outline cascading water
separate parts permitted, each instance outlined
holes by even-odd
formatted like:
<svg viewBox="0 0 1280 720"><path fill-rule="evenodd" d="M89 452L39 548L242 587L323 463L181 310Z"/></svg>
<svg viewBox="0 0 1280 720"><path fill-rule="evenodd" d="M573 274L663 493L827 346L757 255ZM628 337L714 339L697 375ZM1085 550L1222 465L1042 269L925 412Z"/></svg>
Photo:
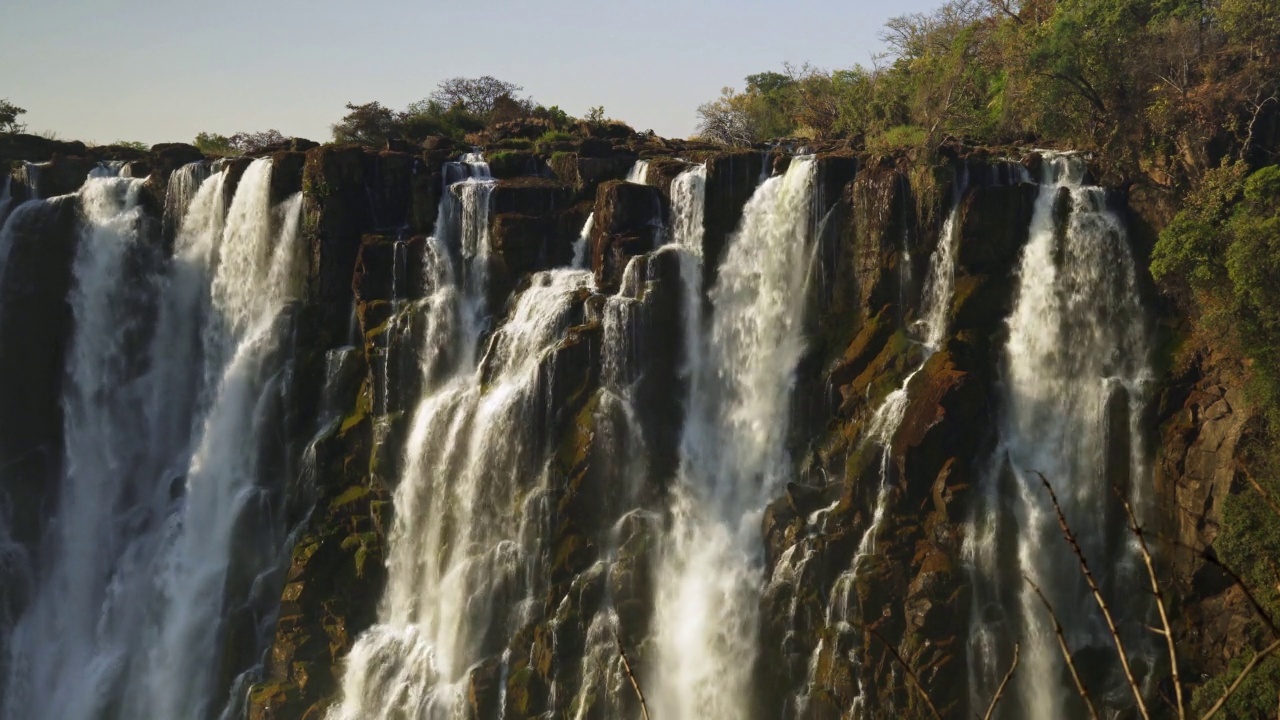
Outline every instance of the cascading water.
<svg viewBox="0 0 1280 720"><path fill-rule="evenodd" d="M1022 255L1017 294L1003 359L1003 420L997 456L977 502L973 535L964 548L974 582L974 606L970 650L973 702L989 697L1008 663L1012 639L1021 638L1023 665L1003 717L1060 717L1077 699L1067 686L1051 623L1021 574L1039 584L1055 607L1074 652L1099 647L1104 658L1112 657L1111 640L1062 535L1037 471L1053 482L1064 511L1121 619L1141 629L1150 610L1148 598L1121 588L1139 588L1133 542L1111 490L1115 484L1137 509L1149 479L1139 425L1151 378L1148 340L1136 283L1136 272L1121 219L1108 208L1104 190L1083 184L1084 160L1077 155L1047 155L1028 244ZM1120 709L1132 702L1113 667L1107 686L1090 688L1096 701ZM1139 637L1126 641L1130 652L1150 652L1150 644Z"/></svg>
<svg viewBox="0 0 1280 720"><path fill-rule="evenodd" d="M391 537L390 578L377 625L361 636L351 653L343 683L343 701L330 712L333 718L453 717L461 707L469 667L486 655L490 623L499 623L498 636L506 618L519 619L519 600L533 592L525 566L538 554L522 524L532 516L539 496L537 480L521 482L522 470L544 462L526 421L539 414L540 366L568 324L576 291L591 282L586 272L563 270L540 273L520 296L509 319L496 331L478 367L464 368L450 380L427 391L419 405L410 435L406 471L396 491L397 514Z"/></svg>
<svg viewBox="0 0 1280 720"><path fill-rule="evenodd" d="M530 419L540 417L546 390L541 369L573 317L577 292L591 284L591 273L560 269L536 274L503 323L490 337L486 354L478 359L455 349L475 346L482 334L489 248L489 180L478 156L463 159L474 174L451 185L442 202L439 221L428 251L441 256L452 248L463 268L461 289L450 272L428 272L431 317L422 359L428 379L410 430L404 474L395 492L397 512L390 539L389 580L376 625L359 638L349 657L342 684L342 701L329 712L332 718L454 717L462 708L468 668L493 650L491 636L507 637L506 624L518 621L537 581L528 569L538 556L538 510L543 492L538 478L521 478L546 461ZM441 369L434 358L451 357L450 369ZM462 324L439 320L454 316L466 318Z"/></svg>
<svg viewBox="0 0 1280 720"><path fill-rule="evenodd" d="M12 187L12 175L6 173L0 180L0 230L4 225L14 201L11 193Z"/></svg>
<svg viewBox="0 0 1280 720"><path fill-rule="evenodd" d="M650 163L644 160L638 160L629 171L626 178L627 182L642 184L647 184L649 167Z"/></svg>
<svg viewBox="0 0 1280 720"><path fill-rule="evenodd" d="M806 280L812 259L811 216L817 165L812 157L795 158L785 175L766 180L747 203L739 231L731 241L710 301L714 309L705 361L694 383L681 444L681 464L672 500L672 524L659 559L655 613L657 657L646 679L656 717L741 718L752 704L751 679L756 650L757 600L763 574L758 522L765 503L787 472L788 456L785 446L789 398L795 369L803 348L802 326Z"/></svg>
<svg viewBox="0 0 1280 720"><path fill-rule="evenodd" d="M143 229L139 196L143 181L113 176L111 167L94 173L78 194L85 228L76 248L70 301L75 319L64 389L65 460L58 506L41 546L34 596L12 633L2 715L6 718L206 717L225 704L226 680L217 676L228 612L258 609L259 619L273 611L280 584L260 581L278 567L284 539L268 507L282 482L260 474L255 440L277 420L276 400L288 376L282 367L286 324L280 312L299 290L300 195L276 209L269 203L271 162L260 159L245 172L224 229L221 175L210 177L196 194L170 260L164 260Z"/></svg>
<svg viewBox="0 0 1280 720"><path fill-rule="evenodd" d="M885 518L892 481L892 444L907 409L910 383L940 346L946 335L954 285L956 248L959 240L960 201L966 186L966 177L963 173L955 187L950 210L940 231L937 245L930 257L929 267L922 290L919 317L912 331L920 348L920 358L898 387L886 396L869 420L864 442L873 443L881 448L879 483L870 520L860 540L849 568L840 574L833 583L824 614L824 625L831 635L848 635L857 632L852 593L865 560L875 553L876 539ZM820 661L829 640L824 633L810 656L807 680L794 699L798 714L803 714L811 696L826 681L819 673ZM790 554L779 562L771 582L799 583L812 550L805 542L790 549ZM808 523L820 531L815 535L820 537L830 514L825 510L814 513ZM856 643L847 658L854 667L861 664ZM863 700L861 696L855 700L855 708L860 708Z"/></svg>
<svg viewBox="0 0 1280 720"><path fill-rule="evenodd" d="M572 267L576 269L585 269L588 264L588 257L590 238L594 225L595 217L593 211L588 217L577 239L574 244L574 254L572 262Z"/></svg>

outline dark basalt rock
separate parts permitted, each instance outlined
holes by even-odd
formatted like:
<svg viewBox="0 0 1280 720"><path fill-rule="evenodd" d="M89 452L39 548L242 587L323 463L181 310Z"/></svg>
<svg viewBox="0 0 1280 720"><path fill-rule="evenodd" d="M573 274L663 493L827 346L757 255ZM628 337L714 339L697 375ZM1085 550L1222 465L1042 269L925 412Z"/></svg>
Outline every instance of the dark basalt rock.
<svg viewBox="0 0 1280 720"><path fill-rule="evenodd" d="M974 330L975 343L983 352L992 353L1003 330L1001 322L1012 309L1019 258L1028 239L1029 228L1039 190L1034 184L984 185L969 188L961 200L956 258L956 276L949 322L952 333Z"/></svg>
<svg viewBox="0 0 1280 720"><path fill-rule="evenodd" d="M36 135L20 133L0 133L0 160L42 162L57 156L72 157L85 157L89 153L86 144L78 141L62 141L49 139Z"/></svg>
<svg viewBox="0 0 1280 720"><path fill-rule="evenodd" d="M271 191L270 197L273 204L284 202L303 189L303 171L306 159L305 153L297 151L282 150L270 154L272 160Z"/></svg>
<svg viewBox="0 0 1280 720"><path fill-rule="evenodd" d="M744 207L759 183L764 165L764 155L758 151L742 150L711 155L707 160L706 201L704 224L705 229L703 250L704 266L704 287L712 287L725 248L732 233L736 230Z"/></svg>
<svg viewBox="0 0 1280 720"><path fill-rule="evenodd" d="M498 181L491 194L491 214L496 215L511 213L533 216L553 216L570 205L572 190L568 187L551 179L532 177L520 177Z"/></svg>
<svg viewBox="0 0 1280 720"><path fill-rule="evenodd" d="M594 223L590 243L593 270L595 274L597 287L606 292L612 292L621 285L622 274L631 258L654 249L664 236L666 211L661 193L655 187L620 181L611 181L600 186L597 192Z"/></svg>
<svg viewBox="0 0 1280 720"><path fill-rule="evenodd" d="M303 191L306 197L304 231L311 248L310 291L312 298L326 302L347 302L351 297L351 281L362 234L376 230L403 229L415 234L429 234L435 221L441 185L438 168L430 168L420 159L404 153L376 152L357 146L337 146L325 145L307 151L303 179Z"/></svg>

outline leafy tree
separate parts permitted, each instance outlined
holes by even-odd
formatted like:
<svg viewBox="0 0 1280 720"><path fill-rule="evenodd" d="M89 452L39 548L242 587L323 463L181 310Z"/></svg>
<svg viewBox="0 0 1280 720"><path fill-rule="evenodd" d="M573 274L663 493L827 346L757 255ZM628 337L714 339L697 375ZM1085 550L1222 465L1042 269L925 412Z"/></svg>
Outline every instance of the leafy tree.
<svg viewBox="0 0 1280 720"><path fill-rule="evenodd" d="M209 156L228 156L240 154L225 135L202 132L197 135L192 144L202 153Z"/></svg>
<svg viewBox="0 0 1280 720"><path fill-rule="evenodd" d="M703 138L709 141L731 146L748 145L755 143L760 133L754 119L748 109L749 101L747 95L738 95L731 87L725 87L717 100L702 104L697 111L699 117L698 134Z"/></svg>
<svg viewBox="0 0 1280 720"><path fill-rule="evenodd" d="M289 139L276 129L272 129L261 132L240 132L233 135L228 139L230 146L242 154L256 152L270 146L278 145L288 142Z"/></svg>
<svg viewBox="0 0 1280 720"><path fill-rule="evenodd" d="M12 103L7 98L0 101L0 132L19 133L26 131L26 125L18 122L17 118L27 112L25 109L19 107Z"/></svg>
<svg viewBox="0 0 1280 720"><path fill-rule="evenodd" d="M112 143L112 146L142 151L148 151L150 146L148 144L138 141L119 141Z"/></svg>
<svg viewBox="0 0 1280 720"><path fill-rule="evenodd" d="M521 86L486 75L478 78L467 78L457 77L443 80L427 100L443 108L458 107L488 122L492 120L495 113L504 113L510 116L517 112L525 114L532 110L532 102L518 99L518 94L523 90Z"/></svg>
<svg viewBox="0 0 1280 720"><path fill-rule="evenodd" d="M332 126L334 142L381 146L390 138L398 136L398 118L396 112L376 101L359 105L349 103L345 106L349 112L342 120Z"/></svg>

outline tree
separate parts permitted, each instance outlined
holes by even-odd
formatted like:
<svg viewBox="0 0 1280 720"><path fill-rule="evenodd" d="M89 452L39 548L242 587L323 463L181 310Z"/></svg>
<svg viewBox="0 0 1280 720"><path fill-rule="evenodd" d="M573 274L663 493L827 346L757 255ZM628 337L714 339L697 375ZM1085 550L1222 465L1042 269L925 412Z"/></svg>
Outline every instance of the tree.
<svg viewBox="0 0 1280 720"><path fill-rule="evenodd" d="M518 99L518 93L524 90L521 86L486 75L478 78L468 78L456 77L442 81L428 99L432 103L444 108L459 107L489 122L497 109L502 109L509 112L513 103L526 115L532 108L532 101Z"/></svg>
<svg viewBox="0 0 1280 720"><path fill-rule="evenodd" d="M0 132L20 133L26 130L26 125L18 122L17 117L28 112L24 109L19 107L12 103L7 99L0 100Z"/></svg>
<svg viewBox="0 0 1280 720"><path fill-rule="evenodd" d="M193 145L202 153L209 156L227 156L239 154L232 144L229 138L223 135L204 132L200 132L194 140Z"/></svg>
<svg viewBox="0 0 1280 720"><path fill-rule="evenodd" d="M230 146L241 153L253 153L268 147L282 144L288 142L288 138L276 129L271 129L266 131L249 133L245 132L238 132L228 139Z"/></svg>
<svg viewBox="0 0 1280 720"><path fill-rule="evenodd" d="M697 111L699 117L698 134L706 140L726 145L750 145L756 141L758 133L757 128L750 115L746 110L747 96L737 94L732 87L724 87L719 99L700 105Z"/></svg>
<svg viewBox="0 0 1280 720"><path fill-rule="evenodd" d="M332 126L334 141L341 143L352 143L375 146L383 146L388 139L397 135L397 113L375 101L360 105L349 103L345 107L350 111L340 121Z"/></svg>

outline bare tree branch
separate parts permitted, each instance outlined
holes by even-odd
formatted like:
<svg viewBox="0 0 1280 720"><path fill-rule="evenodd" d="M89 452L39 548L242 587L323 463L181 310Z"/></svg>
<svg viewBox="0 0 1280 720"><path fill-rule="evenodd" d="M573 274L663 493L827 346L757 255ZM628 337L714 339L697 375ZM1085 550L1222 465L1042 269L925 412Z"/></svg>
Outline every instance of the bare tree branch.
<svg viewBox="0 0 1280 720"><path fill-rule="evenodd" d="M1069 670L1078 693L1084 702L1087 710L1092 720L1099 720L1099 716L1088 692L1082 681L1065 638L1064 630L1052 606L1037 584L1024 574L1024 579L1031 587L1046 609L1053 623L1060 649Z"/></svg>
<svg viewBox="0 0 1280 720"><path fill-rule="evenodd" d="M1012 662L1008 671L999 686L989 705L987 710L984 716L984 720L991 720L998 704L1019 663L1020 651L1020 644L1015 643Z"/></svg>
<svg viewBox="0 0 1280 720"><path fill-rule="evenodd" d="M1217 567L1233 579L1234 584L1238 585L1262 621L1268 628L1274 637L1280 637L1280 628L1264 607L1257 599L1244 581L1242 577L1215 557L1205 549L1196 548L1177 540L1178 545L1194 553L1201 559Z"/></svg>
<svg viewBox="0 0 1280 720"><path fill-rule="evenodd" d="M1074 533L1069 526L1053 489L1047 478L1041 472L1033 471L1039 476L1047 490L1057 516L1060 528L1065 538L1078 559L1081 570L1103 615L1115 644L1122 668L1134 696L1140 715L1146 720L1150 718L1141 690L1132 672L1124 645L1116 627L1114 619L1089 567L1086 559Z"/></svg>
<svg viewBox="0 0 1280 720"><path fill-rule="evenodd" d="M1174 639L1168 617L1163 594L1145 538L1143 530L1140 526L1130 504L1118 488L1113 488L1122 505L1129 520L1130 530L1138 540L1139 548L1143 557L1162 624L1163 630L1158 632L1165 637L1170 661L1175 693L1176 709L1179 720L1185 719L1185 710L1182 685L1180 680L1178 659Z"/></svg>
<svg viewBox="0 0 1280 720"><path fill-rule="evenodd" d="M1278 516L1280 516L1280 504L1277 504L1276 502L1257 481L1254 477L1245 473L1248 480L1272 511Z"/></svg>
<svg viewBox="0 0 1280 720"><path fill-rule="evenodd" d="M1246 677L1269 655L1280 648L1280 641L1277 641L1257 653L1236 678L1214 705L1202 716L1201 720L1210 720L1225 704L1230 697L1238 688Z"/></svg>
<svg viewBox="0 0 1280 720"><path fill-rule="evenodd" d="M620 657L622 661L624 670L636 694L640 704L641 713L644 720L650 720L646 700L636 677L634 674L620 637L615 631L615 639Z"/></svg>
<svg viewBox="0 0 1280 720"><path fill-rule="evenodd" d="M918 692L920 696L936 720L943 720L941 715L924 689L918 678L906 662L897 651L895 647L891 644L873 627L867 626L865 628L886 647L904 671Z"/></svg>

